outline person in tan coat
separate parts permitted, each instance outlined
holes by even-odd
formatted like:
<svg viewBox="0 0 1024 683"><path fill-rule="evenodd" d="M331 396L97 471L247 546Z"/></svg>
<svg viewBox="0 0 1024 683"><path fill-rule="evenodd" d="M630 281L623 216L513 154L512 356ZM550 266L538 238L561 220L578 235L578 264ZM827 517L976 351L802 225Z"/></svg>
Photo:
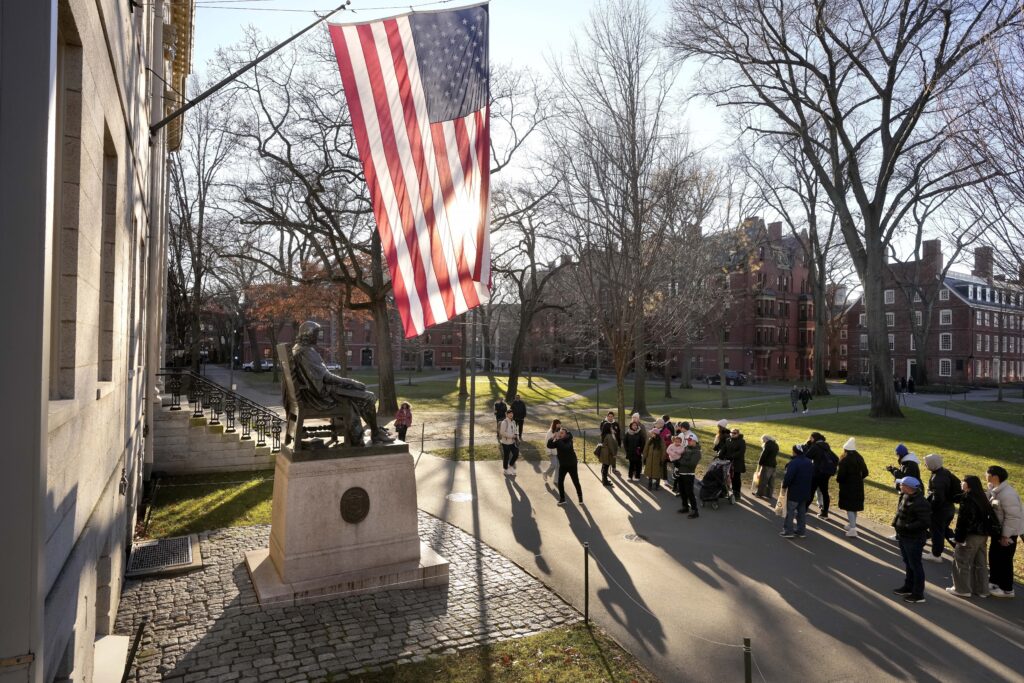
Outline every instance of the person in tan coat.
<svg viewBox="0 0 1024 683"><path fill-rule="evenodd" d="M648 490L657 491L660 487L660 481L664 476L664 462L666 458L666 447L659 431L652 430L643 451L644 473L648 478Z"/></svg>
<svg viewBox="0 0 1024 683"><path fill-rule="evenodd" d="M615 431L610 423L606 421L601 424L601 442L599 456L601 466L602 484L611 489L613 485L608 477L609 469L613 467L615 463L619 444Z"/></svg>

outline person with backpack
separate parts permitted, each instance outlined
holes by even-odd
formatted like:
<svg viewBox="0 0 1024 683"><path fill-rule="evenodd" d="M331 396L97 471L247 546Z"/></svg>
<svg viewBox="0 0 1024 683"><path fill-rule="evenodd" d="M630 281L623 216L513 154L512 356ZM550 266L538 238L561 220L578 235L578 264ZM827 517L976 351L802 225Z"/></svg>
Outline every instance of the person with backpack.
<svg viewBox="0 0 1024 683"><path fill-rule="evenodd" d="M839 459L832 451L824 436L818 432L812 432L805 448L804 455L814 464L814 475L811 494L807 502L808 508L817 493L819 497L819 518L827 519L831 500L829 492L829 481L837 472Z"/></svg>
<svg viewBox="0 0 1024 683"><path fill-rule="evenodd" d="M953 586L945 588L948 592L958 597L968 598L973 594L983 598L989 596L988 569L986 561L986 547L988 538L998 525L995 514L979 477L972 475L966 475L961 486L962 494L953 537L954 548L953 557Z"/></svg>
<svg viewBox="0 0 1024 683"><path fill-rule="evenodd" d="M869 471L863 458L856 449L856 441L854 437L850 437L844 444L837 470L836 478L839 489L838 507L847 512L848 524L845 530L845 536L853 538L858 537L857 524L857 513L863 511L865 498L864 482L869 475Z"/></svg>
<svg viewBox="0 0 1024 683"><path fill-rule="evenodd" d="M688 518L699 518L699 512L694 490L695 476L695 469L701 458L701 450L696 436L691 432L686 437L686 443L682 455L676 464L676 478L679 483L682 506L679 513L689 513Z"/></svg>
<svg viewBox="0 0 1024 683"><path fill-rule="evenodd" d="M930 527L931 539L931 552L924 559L931 562L941 563L945 542L953 536L950 525L955 515L954 503L960 499L962 495L960 479L943 467L942 455L930 454L924 458L926 467L930 472L927 498L931 506L932 516Z"/></svg>
<svg viewBox="0 0 1024 683"><path fill-rule="evenodd" d="M519 456L519 450L520 440L518 434L517 426L513 419L512 412L506 412L506 416L499 424L499 439L502 451L503 469L506 476L515 477L516 475L515 463Z"/></svg>

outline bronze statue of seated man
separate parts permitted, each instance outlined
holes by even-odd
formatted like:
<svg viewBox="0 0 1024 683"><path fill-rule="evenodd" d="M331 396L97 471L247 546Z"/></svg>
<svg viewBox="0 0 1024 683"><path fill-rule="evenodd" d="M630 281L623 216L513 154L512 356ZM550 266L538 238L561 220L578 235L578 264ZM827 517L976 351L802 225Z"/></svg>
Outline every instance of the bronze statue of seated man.
<svg viewBox="0 0 1024 683"><path fill-rule="evenodd" d="M366 390L366 385L356 380L341 377L330 372L316 348L321 326L314 321L306 321L300 325L292 353L294 368L303 387L302 400L316 410L327 410L333 408L342 400L350 402L358 415L370 427L372 443L391 443L396 439L378 425L375 394ZM362 426L357 418L349 434L358 434L359 438L353 440L353 445L362 445Z"/></svg>

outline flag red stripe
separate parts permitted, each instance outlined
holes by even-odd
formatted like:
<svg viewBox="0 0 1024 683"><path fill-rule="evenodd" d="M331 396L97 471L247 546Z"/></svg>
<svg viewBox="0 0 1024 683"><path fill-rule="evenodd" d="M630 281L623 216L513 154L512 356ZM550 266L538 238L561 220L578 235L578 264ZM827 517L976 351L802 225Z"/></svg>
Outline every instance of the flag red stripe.
<svg viewBox="0 0 1024 683"><path fill-rule="evenodd" d="M454 206L456 202L451 169L449 164L448 147L443 123L432 123L430 128L445 207ZM460 278L460 285L469 308L479 305L479 299L476 289L472 284L470 269L465 257L463 242L461 236L454 244Z"/></svg>
<svg viewBox="0 0 1024 683"><path fill-rule="evenodd" d="M415 228L412 208L400 160L397 155L395 134L382 73L371 25L363 24L356 26L373 93L382 145L400 214L403 232L412 263L416 292L423 308L424 324L427 328L436 324L430 304L426 280L427 274L421 255Z"/></svg>
<svg viewBox="0 0 1024 683"><path fill-rule="evenodd" d="M391 52L403 109L405 125L419 187L419 197L425 218L430 241L430 251L434 275L443 301L447 319L456 316L455 301L444 251L437 228L437 223L433 203L433 191L425 164L426 156L415 109L415 101L412 94L407 63L397 21L385 21L385 26L389 45Z"/></svg>
<svg viewBox="0 0 1024 683"><path fill-rule="evenodd" d="M477 254L473 276L477 283L481 281L485 250L485 241L489 236L485 234L489 227L488 215L489 205L489 105L476 113L477 136L476 141L476 164L480 177L478 192L480 197L480 216L477 228Z"/></svg>
<svg viewBox="0 0 1024 683"><path fill-rule="evenodd" d="M357 92L357 88L353 68L341 26L330 25L329 29L338 62L344 90L353 95L346 98L358 149L371 199L372 207L382 241L383 250L391 273L395 299L404 330L409 330L417 327L412 319L408 292L403 278L394 276L399 272L398 254L375 168L361 104Z"/></svg>

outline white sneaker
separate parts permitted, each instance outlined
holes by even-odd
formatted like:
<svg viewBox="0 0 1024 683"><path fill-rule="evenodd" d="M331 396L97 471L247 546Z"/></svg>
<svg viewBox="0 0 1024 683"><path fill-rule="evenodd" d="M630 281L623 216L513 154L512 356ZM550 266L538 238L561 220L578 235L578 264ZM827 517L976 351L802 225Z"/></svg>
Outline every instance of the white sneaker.
<svg viewBox="0 0 1024 683"><path fill-rule="evenodd" d="M945 590L949 593L955 596L964 598L968 598L972 595L970 593L966 593L958 592L955 587L947 587Z"/></svg>
<svg viewBox="0 0 1024 683"><path fill-rule="evenodd" d="M894 541L898 540L898 536L895 534L891 534L893 535L887 536L888 540L890 540Z"/></svg>
<svg viewBox="0 0 1024 683"><path fill-rule="evenodd" d="M858 537L858 532L856 528L852 528L854 529L847 529L845 533L846 538L847 537L854 538Z"/></svg>
<svg viewBox="0 0 1024 683"><path fill-rule="evenodd" d="M942 563L944 559L940 556L935 556L930 554L926 554L923 558L926 562L927 561L934 563Z"/></svg>
<svg viewBox="0 0 1024 683"><path fill-rule="evenodd" d="M1004 591L998 588L993 588L995 589L990 589L990 595L994 597L1001 598L1014 598L1015 595L1013 590L1008 591Z"/></svg>

